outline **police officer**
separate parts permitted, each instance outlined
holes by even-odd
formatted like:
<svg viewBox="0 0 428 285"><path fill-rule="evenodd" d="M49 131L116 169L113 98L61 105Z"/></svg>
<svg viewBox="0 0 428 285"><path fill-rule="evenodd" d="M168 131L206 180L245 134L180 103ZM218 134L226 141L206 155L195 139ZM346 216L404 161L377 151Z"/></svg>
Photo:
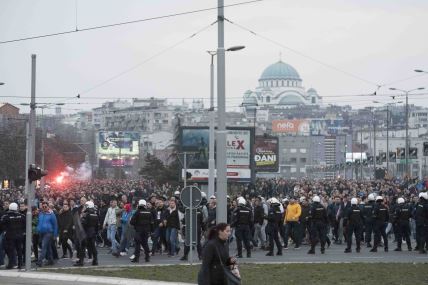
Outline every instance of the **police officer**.
<svg viewBox="0 0 428 285"><path fill-rule="evenodd" d="M375 195L372 193L368 195L368 203L363 206L362 211L364 220L365 236L365 241L367 248L372 248L371 241L373 229L373 222L374 224L373 214L375 202Z"/></svg>
<svg viewBox="0 0 428 285"><path fill-rule="evenodd" d="M18 212L18 207L17 203L11 203L8 208L9 210L2 217L0 223L1 227L4 232L4 238L5 250L9 260L8 264L6 268L11 269L16 266L16 258L18 261L18 268L20 269L23 264L23 257L22 238L24 237L26 217Z"/></svg>
<svg viewBox="0 0 428 285"><path fill-rule="evenodd" d="M266 228L266 232L268 232L269 238L269 252L265 256L273 256L274 248L274 240L278 250L276 254L282 256L282 246L278 236L280 228L282 225L282 219L283 215L280 208L280 201L276 198L271 198L269 203L271 203L267 218L268 222Z"/></svg>
<svg viewBox="0 0 428 285"><path fill-rule="evenodd" d="M405 238L409 252L412 250L410 238L410 224L409 220L411 216L411 209L409 205L405 204L405 199L401 197L397 199L397 206L395 210L393 220L396 230L397 248L393 251L402 251L402 242L403 238Z"/></svg>
<svg viewBox="0 0 428 285"><path fill-rule="evenodd" d="M373 248L369 252L377 252L377 247L379 246L381 239L381 235L384 243L384 248L385 252L388 252L388 241L386 233L386 227L389 220L389 213L387 207L383 203L383 196L376 196L376 203L374 207L373 213L374 223L374 243Z"/></svg>
<svg viewBox="0 0 428 285"><path fill-rule="evenodd" d="M321 253L324 254L325 252L326 237L327 231L327 212L323 205L321 205L319 196L314 196L312 199L313 203L310 209L309 214L310 227L311 237L311 247L307 254L315 254L315 247L319 239L321 243Z"/></svg>
<svg viewBox="0 0 428 285"><path fill-rule="evenodd" d="M99 218L96 212L94 204L92 201L87 201L85 204L85 209L82 214L81 223L86 235L86 239L85 240L84 245L79 248L78 256L79 260L73 265L78 266L83 266L84 264L85 251L85 247L86 246L88 250L88 256L92 256L92 265L97 267L98 263L98 259L96 245L96 237L98 233L99 227Z"/></svg>
<svg viewBox="0 0 428 285"><path fill-rule="evenodd" d="M426 252L425 246L427 241L428 217L428 192L421 192L419 195L419 201L416 207L415 217L416 227L416 233L417 249L421 254L425 254Z"/></svg>
<svg viewBox="0 0 428 285"><path fill-rule="evenodd" d="M246 207L246 200L242 197L237 198L238 206L233 213L232 220L232 227L236 227L235 232L238 254L238 258L242 258L242 243L243 241L247 252L247 258L251 258L250 237L250 223L252 223L252 218L253 216L250 208Z"/></svg>
<svg viewBox="0 0 428 285"><path fill-rule="evenodd" d="M363 214L358 204L358 199L354 197L351 200L351 207L345 214L345 220L347 220L348 227L347 228L347 248L345 249L345 253L349 253L352 252L351 245L352 247L352 235L355 235L356 242L357 248L356 246L356 250L359 254L361 247L360 249L361 239L361 234L363 223Z"/></svg>
<svg viewBox="0 0 428 285"><path fill-rule="evenodd" d="M202 233L204 229L203 216L203 212L202 207L198 207L196 210L196 225L197 229L196 242L196 246L199 260L201 260L202 256L201 237ZM184 248L184 254L182 258L179 259L183 261L189 260L188 259L188 255L190 251L190 246L185 245ZM185 227L187 227L186 223L184 228L183 226L183 232L186 233Z"/></svg>
<svg viewBox="0 0 428 285"><path fill-rule="evenodd" d="M145 200L141 199L138 203L138 208L134 215L133 215L129 224L133 225L136 231L135 241L135 245L134 258L130 261L134 263L139 263L140 249L142 244L145 254L145 261L148 262L150 261L150 252L148 244L148 239L153 229L154 219L152 212L146 208L147 204Z"/></svg>

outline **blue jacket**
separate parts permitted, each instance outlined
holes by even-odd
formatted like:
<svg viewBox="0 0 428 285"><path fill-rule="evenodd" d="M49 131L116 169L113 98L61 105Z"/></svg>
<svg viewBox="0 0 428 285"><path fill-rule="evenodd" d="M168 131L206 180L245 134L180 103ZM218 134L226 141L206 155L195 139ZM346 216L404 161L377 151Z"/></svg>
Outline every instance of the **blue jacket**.
<svg viewBox="0 0 428 285"><path fill-rule="evenodd" d="M52 233L55 237L58 236L58 229L57 220L55 214L51 211L47 213L41 212L39 213L37 229L38 234L48 233Z"/></svg>

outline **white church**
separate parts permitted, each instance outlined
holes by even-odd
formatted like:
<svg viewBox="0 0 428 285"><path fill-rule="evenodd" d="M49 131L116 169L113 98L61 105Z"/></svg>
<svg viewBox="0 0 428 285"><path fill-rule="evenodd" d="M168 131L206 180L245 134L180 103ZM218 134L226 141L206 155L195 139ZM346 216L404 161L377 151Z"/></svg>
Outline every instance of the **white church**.
<svg viewBox="0 0 428 285"><path fill-rule="evenodd" d="M254 91L249 90L244 93L243 102L243 106L251 108L253 106L259 106L269 108L283 108L292 107L298 105L322 105L322 98L315 89L311 88L307 90L302 86L302 80L295 68L279 59L279 61L267 67L263 72L259 80L259 86Z"/></svg>

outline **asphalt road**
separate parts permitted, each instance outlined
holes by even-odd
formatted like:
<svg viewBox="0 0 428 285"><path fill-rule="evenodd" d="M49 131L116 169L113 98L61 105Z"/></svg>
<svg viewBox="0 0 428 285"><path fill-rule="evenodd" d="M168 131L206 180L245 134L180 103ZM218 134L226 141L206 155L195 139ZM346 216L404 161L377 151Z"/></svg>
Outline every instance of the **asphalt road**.
<svg viewBox="0 0 428 285"><path fill-rule="evenodd" d="M392 250L397 246L390 239L389 252L384 252L383 248L379 248L377 253L373 253L369 252L370 248L363 246L360 253L355 253L355 243L352 253L344 253L345 245L333 245L326 249L326 254L321 254L319 245L316 249L316 255L308 255L309 246L305 245L297 250L290 246L288 250L283 250L283 256L275 256L271 257L265 256L267 252L256 248L252 253L252 257L239 259L239 263L300 263L323 262L334 262L338 263L349 262L368 262L372 263L383 262L389 263L394 262L406 263L411 262L417 262L428 263L428 255L419 253L414 251L410 252L405 249L401 252L396 252ZM117 258L108 253L108 248L98 248L99 254L99 266L130 266L136 264L130 262L129 256L122 256ZM166 254L153 256L150 263L145 263L144 258L140 258L140 265L153 265L157 264L161 265L172 264L184 264L187 262L178 260L182 255L182 249L178 256L168 257ZM51 267L57 268L72 267L73 261L69 259L61 259ZM230 253L232 255L236 254L236 243L232 242ZM194 262L198 263L197 255L195 252ZM85 265L91 266L89 261L85 259ZM60 256L63 251L59 249ZM244 249L243 255L246 256Z"/></svg>
<svg viewBox="0 0 428 285"><path fill-rule="evenodd" d="M59 281L57 280L50 280L38 279L26 278L6 277L1 277L0 282L1 285L58 285ZM63 280L59 282L63 285L74 285L77 283L73 281L68 282ZM99 285L99 283L80 283L79 281L79 285Z"/></svg>

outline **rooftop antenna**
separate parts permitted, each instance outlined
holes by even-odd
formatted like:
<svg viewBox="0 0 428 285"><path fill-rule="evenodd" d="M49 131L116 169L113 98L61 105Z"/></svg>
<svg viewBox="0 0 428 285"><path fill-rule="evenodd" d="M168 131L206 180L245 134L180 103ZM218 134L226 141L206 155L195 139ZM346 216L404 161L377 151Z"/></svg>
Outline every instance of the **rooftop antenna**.
<svg viewBox="0 0 428 285"><path fill-rule="evenodd" d="M282 53L280 50L279 55L279 61L282 62Z"/></svg>

